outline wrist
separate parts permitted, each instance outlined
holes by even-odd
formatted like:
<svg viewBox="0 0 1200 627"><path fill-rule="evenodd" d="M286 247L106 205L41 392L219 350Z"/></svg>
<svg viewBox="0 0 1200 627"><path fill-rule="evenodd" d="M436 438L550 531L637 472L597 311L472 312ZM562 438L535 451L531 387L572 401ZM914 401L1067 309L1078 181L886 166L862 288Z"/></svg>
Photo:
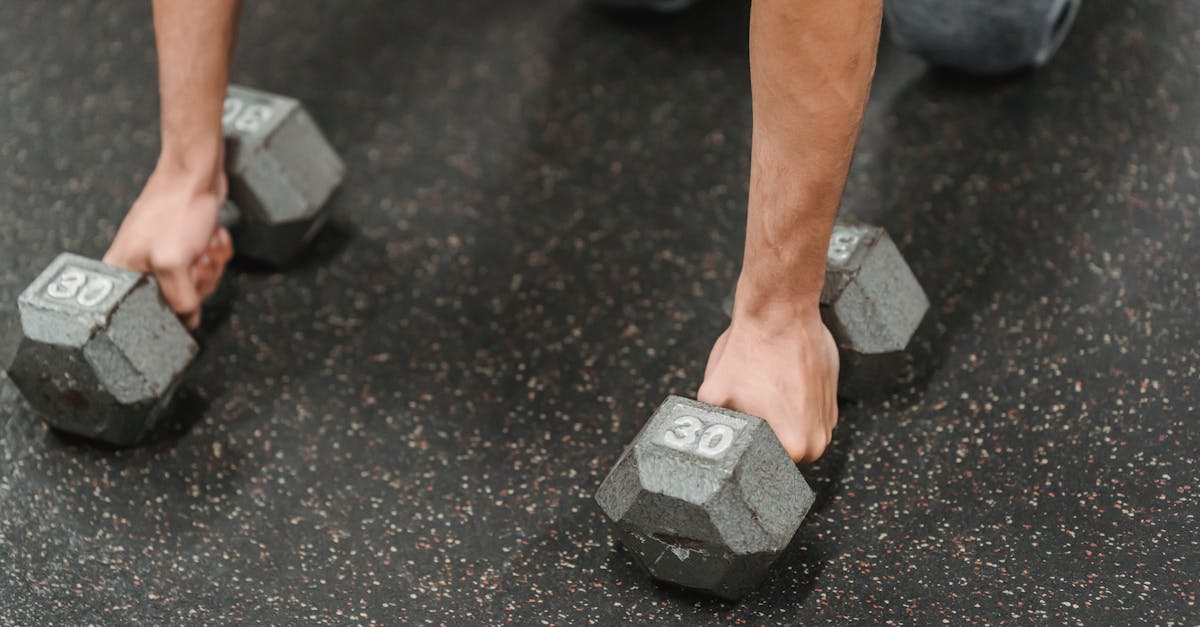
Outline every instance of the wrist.
<svg viewBox="0 0 1200 627"><path fill-rule="evenodd" d="M215 138L211 137L186 141L175 141L164 137L163 146L156 163L152 178L170 181L172 185L184 185L199 193L218 192L221 186L221 177L224 167L224 140L222 135L218 134Z"/></svg>
<svg viewBox="0 0 1200 627"><path fill-rule="evenodd" d="M791 283L786 279L771 281L761 281L744 271L739 279L734 300L733 317L734 322L749 323L759 327L776 328L790 327L799 323L820 323L820 284L813 287Z"/></svg>
<svg viewBox="0 0 1200 627"><path fill-rule="evenodd" d="M828 187L830 177L807 182L804 173L794 171L780 163L774 175L761 175L752 178L748 206L747 229L744 260L737 290L746 292L748 301L758 308L775 308L817 310L823 285L829 240L838 206L838 193Z"/></svg>

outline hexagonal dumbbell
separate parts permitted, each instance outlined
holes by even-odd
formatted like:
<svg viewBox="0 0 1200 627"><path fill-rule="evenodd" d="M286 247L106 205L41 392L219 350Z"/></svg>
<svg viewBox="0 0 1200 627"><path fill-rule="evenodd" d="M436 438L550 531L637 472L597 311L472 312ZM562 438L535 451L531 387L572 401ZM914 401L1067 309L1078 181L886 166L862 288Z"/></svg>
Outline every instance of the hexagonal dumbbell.
<svg viewBox="0 0 1200 627"><path fill-rule="evenodd" d="M292 259L317 233L329 217L329 200L344 178L345 166L301 104L296 99L240 86L230 86L224 103L223 124L226 140L226 166L229 182L229 199L241 213L233 228L237 253L278 266Z"/></svg>
<svg viewBox="0 0 1200 627"><path fill-rule="evenodd" d="M7 367L8 375L32 407L57 429L120 445L134 444L154 426L198 348L196 344L163 299L155 279L66 252L58 256L19 297L17 314L0 340L5 344L0 358Z"/></svg>
<svg viewBox="0 0 1200 627"><path fill-rule="evenodd" d="M20 295L17 315L0 340L0 362L30 405L57 429L120 445L131 445L145 436L156 424L186 368L197 352L196 344L164 302L154 279L64 252ZM296 99L231 85L223 108L230 199L221 210L220 222L233 232L237 253L280 265L298 254L330 216L327 202L345 176L342 162Z"/></svg>
<svg viewBox="0 0 1200 627"><path fill-rule="evenodd" d="M672 395L665 400L621 456L596 493L596 500L616 527L621 541L639 563L656 579L735 600L756 588L791 540L813 501L812 491L768 424L759 418Z"/></svg>
<svg viewBox="0 0 1200 627"><path fill-rule="evenodd" d="M874 395L894 381L907 360L906 348L929 307L929 302L919 283L892 240L883 228L866 224L845 216L839 216L830 238L824 283L820 299L822 318L838 344L841 363L838 394L850 398L860 398ZM734 294L725 301L726 315L732 315Z"/></svg>
<svg viewBox="0 0 1200 627"><path fill-rule="evenodd" d="M888 30L897 44L921 56L933 64L979 74L999 74L1042 65L1048 61L1061 46L1073 24L1082 0L889 0L884 4Z"/></svg>
<svg viewBox="0 0 1200 627"><path fill-rule="evenodd" d="M847 348L866 355L903 350L930 306L923 290L895 245L884 229L844 217L838 220L832 232L827 257L827 270L820 300L824 306L823 319Z"/></svg>

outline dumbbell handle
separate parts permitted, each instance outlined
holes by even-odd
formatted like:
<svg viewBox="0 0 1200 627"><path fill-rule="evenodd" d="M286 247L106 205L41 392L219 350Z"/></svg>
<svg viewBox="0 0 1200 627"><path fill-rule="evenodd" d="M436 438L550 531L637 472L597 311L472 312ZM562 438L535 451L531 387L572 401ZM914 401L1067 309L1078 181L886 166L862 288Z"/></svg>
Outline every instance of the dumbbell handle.
<svg viewBox="0 0 1200 627"><path fill-rule="evenodd" d="M222 205L219 211L218 220L219 225L231 231L242 225L242 215L239 209L231 201L226 200Z"/></svg>

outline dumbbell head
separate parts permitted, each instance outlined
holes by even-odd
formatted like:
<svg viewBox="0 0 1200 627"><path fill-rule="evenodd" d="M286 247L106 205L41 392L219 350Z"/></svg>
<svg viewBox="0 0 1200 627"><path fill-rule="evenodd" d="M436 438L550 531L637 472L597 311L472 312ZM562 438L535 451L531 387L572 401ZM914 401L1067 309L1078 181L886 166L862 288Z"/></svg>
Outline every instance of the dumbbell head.
<svg viewBox="0 0 1200 627"><path fill-rule="evenodd" d="M327 220L329 214L328 201L344 177L344 164L300 103L294 99L240 86L230 86L224 104L223 120L226 142L226 167L229 179L229 197L241 214L235 235L237 252L278 266L286 263L304 247Z"/></svg>
<svg viewBox="0 0 1200 627"><path fill-rule="evenodd" d="M1040 66L1050 59L1064 41L1074 21L1082 0L888 0L885 4L888 30L897 44L920 55L932 64L980 74L1000 74L1028 67Z"/></svg>
<svg viewBox="0 0 1200 627"><path fill-rule="evenodd" d="M790 541L813 501L812 491L767 423L759 418L670 395L627 448L598 490L595 498L616 527L623 544L654 578L736 600L756 587Z"/></svg>
<svg viewBox="0 0 1200 627"><path fill-rule="evenodd" d="M57 429L120 445L133 444L153 427L198 347L170 310L152 278L64 252L19 297L17 314L5 331L5 359L9 377L36 411Z"/></svg>
<svg viewBox="0 0 1200 627"><path fill-rule="evenodd" d="M865 224L843 216L838 219L831 236L827 258L827 266L821 300L823 318L842 348L862 354L878 354L904 350L927 310L929 303L923 290L892 240L882 228Z"/></svg>

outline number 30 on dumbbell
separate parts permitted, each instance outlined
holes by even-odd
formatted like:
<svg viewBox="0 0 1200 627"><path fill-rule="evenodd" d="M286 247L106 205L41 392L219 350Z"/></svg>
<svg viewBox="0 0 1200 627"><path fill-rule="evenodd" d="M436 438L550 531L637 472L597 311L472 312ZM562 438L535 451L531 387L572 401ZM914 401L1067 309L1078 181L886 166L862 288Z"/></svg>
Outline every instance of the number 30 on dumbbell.
<svg viewBox="0 0 1200 627"><path fill-rule="evenodd" d="M27 401L54 428L119 445L131 445L144 437L155 426L198 347L164 301L153 278L70 253L62 253L19 295L17 313L0 335L0 362ZM344 164L297 100L244 87L230 86L223 112L230 201L222 212L221 222L233 231L237 253L276 265L292 259L325 223L329 214L328 201L344 177Z"/></svg>

